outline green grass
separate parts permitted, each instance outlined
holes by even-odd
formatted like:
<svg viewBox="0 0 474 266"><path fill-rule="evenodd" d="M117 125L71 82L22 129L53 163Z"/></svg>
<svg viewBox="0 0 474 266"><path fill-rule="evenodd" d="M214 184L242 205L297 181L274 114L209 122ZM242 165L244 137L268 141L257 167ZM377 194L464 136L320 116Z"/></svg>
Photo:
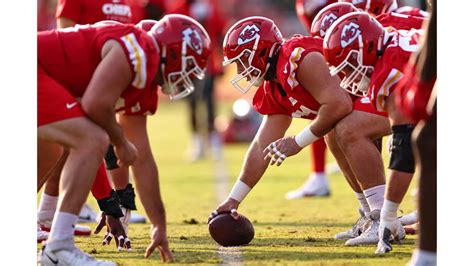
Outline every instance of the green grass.
<svg viewBox="0 0 474 266"><path fill-rule="evenodd" d="M289 190L295 189L303 183L310 170L309 151L305 150L299 155L289 159L280 167L270 167L266 174L245 200L238 210L254 222L255 237L251 244L238 250L221 248L218 255L218 247L208 234L206 222L208 215L217 205L217 200L214 162L210 159L194 163L187 162L185 154L190 138L184 101L176 103L161 103L157 115L149 119L149 133L155 157L159 165L161 189L167 212L169 241L176 259L176 264L212 264L228 262L238 257L246 264L268 264L347 265L403 265L408 262L414 245L415 237L409 236L402 245L395 245L392 253L384 256L374 255L375 246L363 247L345 247L343 242L332 239L336 233L348 229L357 218L358 203L341 173L329 175L332 196L324 199L307 199L288 201L284 199L284 194ZM157 252L148 261L142 257L149 242L149 224L143 225L132 224L129 233L133 248L132 252L117 252L113 246L100 246L102 236L77 237L76 242L79 247L100 259L110 259L122 265L153 265L162 263ZM231 187L240 170L247 144L226 146L224 153L229 178L227 188ZM288 134L294 134L307 125L307 121L295 120ZM401 209L409 212L415 207L411 195L407 195ZM226 115L230 114L230 104L224 103L219 105L221 113ZM183 222L192 218L196 219L198 224L191 225ZM88 202L93 206L97 206L93 198L89 197ZM144 214L143 208L138 201L139 214ZM329 162L334 161L331 155L327 157ZM387 158L385 147L383 156Z"/></svg>

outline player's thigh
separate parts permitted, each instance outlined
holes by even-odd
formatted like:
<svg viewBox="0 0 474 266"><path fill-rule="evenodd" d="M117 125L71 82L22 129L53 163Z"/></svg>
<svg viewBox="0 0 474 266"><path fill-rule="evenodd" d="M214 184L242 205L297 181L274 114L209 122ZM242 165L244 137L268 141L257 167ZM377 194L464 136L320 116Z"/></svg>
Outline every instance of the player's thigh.
<svg viewBox="0 0 474 266"><path fill-rule="evenodd" d="M101 149L104 145L104 155L106 147L109 141L106 131L101 128L86 117L78 117L74 118L70 118L65 120L55 122L38 127L38 138L57 143L70 148L75 149L86 148L83 146L98 145Z"/></svg>
<svg viewBox="0 0 474 266"><path fill-rule="evenodd" d="M387 117L380 115L363 111L353 110L350 114L338 122L335 128L336 137L340 141L348 142L355 141L362 138L373 140L378 139L384 136L391 134L390 123Z"/></svg>
<svg viewBox="0 0 474 266"><path fill-rule="evenodd" d="M75 148L79 148L87 142L93 142L90 144L97 144L96 142L108 141L107 136L104 130L87 118L81 107L80 103L70 94L68 90L51 77L46 74L39 65L38 68L37 108L38 122L38 138L44 140L61 144L67 147Z"/></svg>

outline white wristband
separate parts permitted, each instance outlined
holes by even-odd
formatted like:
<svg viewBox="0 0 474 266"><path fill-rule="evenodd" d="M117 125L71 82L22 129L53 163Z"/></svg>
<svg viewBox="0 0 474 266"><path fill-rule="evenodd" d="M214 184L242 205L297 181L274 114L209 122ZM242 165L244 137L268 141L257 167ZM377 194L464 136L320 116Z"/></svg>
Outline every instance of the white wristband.
<svg viewBox="0 0 474 266"><path fill-rule="evenodd" d="M251 188L246 184L239 179L235 184L232 189L229 195L229 197L236 200L240 202L244 199L251 190Z"/></svg>
<svg viewBox="0 0 474 266"><path fill-rule="evenodd" d="M306 127L299 133L295 136L295 140L299 147L303 148L307 146L315 141L319 139L311 130L310 127L312 125L309 125Z"/></svg>

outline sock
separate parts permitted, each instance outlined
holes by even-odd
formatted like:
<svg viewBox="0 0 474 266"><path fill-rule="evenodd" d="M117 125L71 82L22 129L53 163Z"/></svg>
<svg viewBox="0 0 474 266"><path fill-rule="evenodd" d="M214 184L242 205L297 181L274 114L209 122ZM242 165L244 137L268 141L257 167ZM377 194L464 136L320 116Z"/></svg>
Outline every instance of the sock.
<svg viewBox="0 0 474 266"><path fill-rule="evenodd" d="M64 248L69 248L74 245L74 228L76 223L78 219L78 215L70 214L72 213L60 212L58 211L54 217L52 226L50 234L47 243L49 247L53 250Z"/></svg>
<svg viewBox="0 0 474 266"><path fill-rule="evenodd" d="M37 214L37 218L40 222L53 220L57 206L58 198L57 196L51 196L43 192L41 196L39 207Z"/></svg>
<svg viewBox="0 0 474 266"><path fill-rule="evenodd" d="M362 193L354 192L360 204L365 215L367 216L370 211L370 208L368 203L365 197L364 193Z"/></svg>
<svg viewBox="0 0 474 266"><path fill-rule="evenodd" d="M410 260L410 265L436 265L436 259L437 261L436 254L438 253L434 252L425 250L418 249L415 249L413 253L411 261Z"/></svg>
<svg viewBox="0 0 474 266"><path fill-rule="evenodd" d="M370 211L377 210L381 210L383 205L384 199L385 188L385 184L377 186L364 190L363 192L370 207Z"/></svg>
<svg viewBox="0 0 474 266"><path fill-rule="evenodd" d="M397 211L399 207L400 203L397 203L386 199L384 202L381 212L381 220L389 223L394 222L397 218Z"/></svg>
<svg viewBox="0 0 474 266"><path fill-rule="evenodd" d="M95 199L99 200L102 199L106 198L110 196L110 192L112 189L103 161L100 165L96 175L96 177L92 186L91 191Z"/></svg>
<svg viewBox="0 0 474 266"><path fill-rule="evenodd" d="M319 139L311 144L311 150L312 168L313 172L320 173L324 173L325 171L325 156L326 144L324 140L325 139Z"/></svg>

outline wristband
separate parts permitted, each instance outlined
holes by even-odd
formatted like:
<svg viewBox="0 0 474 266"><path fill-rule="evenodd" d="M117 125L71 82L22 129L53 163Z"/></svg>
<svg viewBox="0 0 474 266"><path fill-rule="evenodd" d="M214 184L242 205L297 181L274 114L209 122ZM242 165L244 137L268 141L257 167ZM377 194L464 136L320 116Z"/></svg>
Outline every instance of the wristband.
<svg viewBox="0 0 474 266"><path fill-rule="evenodd" d="M246 184L239 179L235 184L232 189L229 195L229 197L240 202L244 199L251 190L251 188Z"/></svg>
<svg viewBox="0 0 474 266"><path fill-rule="evenodd" d="M302 148L306 147L307 146L315 141L319 139L311 130L310 127L312 125L309 125L306 127L299 133L295 136L295 142Z"/></svg>

